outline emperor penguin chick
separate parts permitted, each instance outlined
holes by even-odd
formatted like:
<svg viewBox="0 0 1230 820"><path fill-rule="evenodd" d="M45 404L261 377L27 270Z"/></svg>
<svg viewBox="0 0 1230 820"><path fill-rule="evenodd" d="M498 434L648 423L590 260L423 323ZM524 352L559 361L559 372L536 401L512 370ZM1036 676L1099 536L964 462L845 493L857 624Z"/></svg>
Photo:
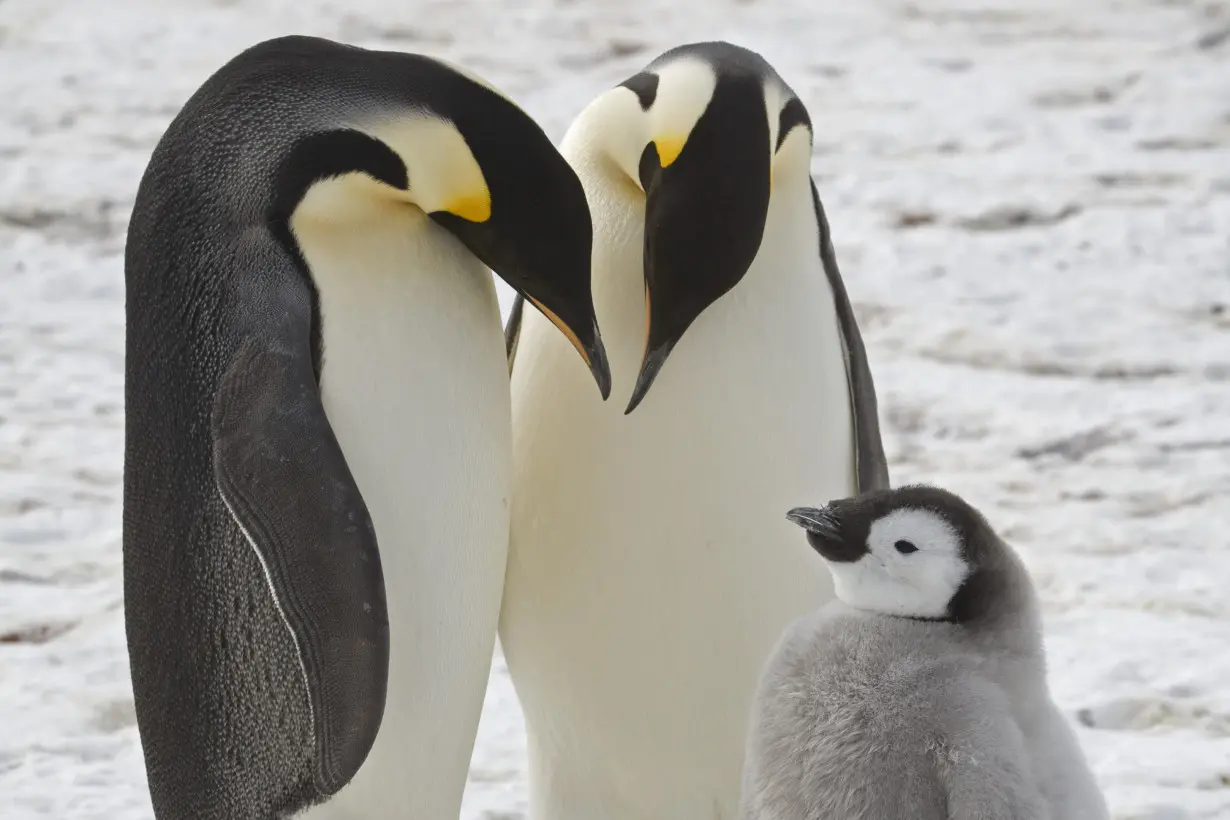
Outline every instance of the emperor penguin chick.
<svg viewBox="0 0 1230 820"><path fill-rule="evenodd" d="M793 508L786 517L806 529L808 542L823 557L834 580L837 600L788 628L766 665L753 707L745 763L741 815L744 820L1106 820L1107 808L1074 735L1049 695L1036 596L1025 567L978 511L949 491L914 485L832 502L825 508Z"/></svg>

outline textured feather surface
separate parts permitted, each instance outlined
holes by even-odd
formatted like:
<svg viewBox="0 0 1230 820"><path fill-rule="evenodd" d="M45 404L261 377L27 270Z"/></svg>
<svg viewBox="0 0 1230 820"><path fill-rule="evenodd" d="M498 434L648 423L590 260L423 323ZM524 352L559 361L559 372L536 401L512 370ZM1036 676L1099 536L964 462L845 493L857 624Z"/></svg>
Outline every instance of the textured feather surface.
<svg viewBox="0 0 1230 820"><path fill-rule="evenodd" d="M1099 775L1117 819L1214 820L1230 815L1230 688L1227 504L1226 236L1230 234L1230 144L1223 121L1230 93L1226 2L1160 3L1153 0L997 0L897 3L729 2L531 3L280 0L109 0L4 0L0 7L0 529L0 789L5 820L148 820L150 813L124 646L119 538L123 384L122 242L135 187L154 143L187 95L222 61L259 39L300 31L375 47L428 51L470 65L524 104L555 139L593 95L633 72L653 53L699 36L727 37L766 53L806 99L820 130L814 165L875 376L893 481L933 480L960 491L1001 522L1039 582L1053 693ZM525 743L520 712L501 657L496 658L462 819L518 818L526 808ZM251 552L236 539L235 561ZM506 316L513 294L500 286Z"/></svg>

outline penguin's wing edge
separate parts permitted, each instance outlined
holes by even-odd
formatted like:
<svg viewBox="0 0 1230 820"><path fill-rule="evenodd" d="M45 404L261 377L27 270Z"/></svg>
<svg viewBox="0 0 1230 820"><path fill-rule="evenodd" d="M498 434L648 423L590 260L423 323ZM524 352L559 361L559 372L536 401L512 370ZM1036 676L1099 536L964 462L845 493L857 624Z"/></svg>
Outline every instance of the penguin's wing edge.
<svg viewBox="0 0 1230 820"><path fill-rule="evenodd" d="M311 362L309 335L311 315L305 286L286 275L276 287L281 291L274 332L255 334L241 342L220 383L212 414L214 476L223 501L259 559L269 590L296 645L310 702L314 744L314 785L323 798L333 794L350 781L370 751L383 716L389 659L388 620L384 585L374 529L366 507L325 414Z"/></svg>
<svg viewBox="0 0 1230 820"><path fill-rule="evenodd" d="M855 461L858 493L890 488L890 478L880 430L877 396L861 333L838 267L826 215L813 180L811 187L815 212L820 232L820 256L832 293L840 327L845 357L855 435Z"/></svg>
<svg viewBox="0 0 1230 820"><path fill-rule="evenodd" d="M936 769L944 790L947 806L947 820L1051 820L1051 812L1037 781L1022 732L1012 716L1006 697L999 688L971 674L949 683L933 704L932 719L940 723L944 749Z"/></svg>
<svg viewBox="0 0 1230 820"><path fill-rule="evenodd" d="M506 355L508 360L509 373L512 374L519 338L524 307L524 298L519 292L515 298L505 330Z"/></svg>

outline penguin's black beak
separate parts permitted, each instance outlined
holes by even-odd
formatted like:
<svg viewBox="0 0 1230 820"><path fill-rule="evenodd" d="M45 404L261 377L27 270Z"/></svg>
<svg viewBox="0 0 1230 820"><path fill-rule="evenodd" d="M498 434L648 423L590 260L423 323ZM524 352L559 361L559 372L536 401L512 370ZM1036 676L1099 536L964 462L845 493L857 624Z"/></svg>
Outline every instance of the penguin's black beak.
<svg viewBox="0 0 1230 820"><path fill-rule="evenodd" d="M509 122L473 125L466 133L467 142L482 167L490 188L488 217L481 221L468 220L447 211L432 212L430 216L453 233L487 266L531 303L567 337L588 367L604 400L610 396L611 374L593 306L591 284L592 223L586 195L577 175L536 125L518 110Z"/></svg>
<svg viewBox="0 0 1230 820"><path fill-rule="evenodd" d="M470 225L448 214L433 213L432 217L458 235L482 261L537 308L573 345L590 371L604 401L609 397L611 386L610 368L592 302L589 257L592 245L592 231L587 207L577 182L582 211L556 215L554 236L544 235L535 240L532 228L496 224ZM563 207L555 204L553 211Z"/></svg>
<svg viewBox="0 0 1230 820"><path fill-rule="evenodd" d="M865 551L862 545L851 545L843 535L840 520L832 509L800 507L790 510L786 515L787 519L805 529L808 542L825 560L837 562L851 562L859 560Z"/></svg>
<svg viewBox="0 0 1230 820"><path fill-rule="evenodd" d="M647 321L646 342L641 367L625 414L632 412L644 399L677 343L701 313L740 282L758 253L766 221L770 194L771 156L770 135L762 87L754 77L732 77L719 84L710 103L679 150L677 139L661 139L646 146L639 163L640 182L646 193L644 264ZM659 144L673 146L659 155Z"/></svg>
<svg viewBox="0 0 1230 820"><path fill-rule="evenodd" d="M596 319L591 305L588 316L581 316L571 324L560 318L558 314L524 290L523 295L550 321L561 331L579 353L592 374L604 401L608 398L611 390L611 377L609 364ZM583 314L584 310L573 310L574 313Z"/></svg>
<svg viewBox="0 0 1230 820"><path fill-rule="evenodd" d="M822 508L799 507L790 510L786 515L787 519L803 528L808 532L831 539L840 539L840 533L838 521L829 510Z"/></svg>

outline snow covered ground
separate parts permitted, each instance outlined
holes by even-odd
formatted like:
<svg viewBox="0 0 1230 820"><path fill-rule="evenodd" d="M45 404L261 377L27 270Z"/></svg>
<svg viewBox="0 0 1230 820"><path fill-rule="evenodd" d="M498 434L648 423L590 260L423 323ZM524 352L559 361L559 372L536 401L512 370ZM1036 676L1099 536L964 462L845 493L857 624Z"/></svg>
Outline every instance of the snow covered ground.
<svg viewBox="0 0 1230 820"><path fill-rule="evenodd" d="M432 0L196 0L0 0L0 819L131 820L150 818L123 641L119 533L122 453L123 241L133 194L151 149L178 107L212 71L248 44L285 33L310 33L377 48L421 51L467 64L521 102L556 139L587 100L677 42L722 37L760 50L808 102L817 133L814 169L877 378L894 478L942 483L975 501L1023 552L1042 593L1055 694L1074 723L1118 818L1230 818L1230 408L1230 2L1170 0L862 0L621 0ZM521 817L526 803L521 717L501 659L497 657L463 813L465 820Z"/></svg>

